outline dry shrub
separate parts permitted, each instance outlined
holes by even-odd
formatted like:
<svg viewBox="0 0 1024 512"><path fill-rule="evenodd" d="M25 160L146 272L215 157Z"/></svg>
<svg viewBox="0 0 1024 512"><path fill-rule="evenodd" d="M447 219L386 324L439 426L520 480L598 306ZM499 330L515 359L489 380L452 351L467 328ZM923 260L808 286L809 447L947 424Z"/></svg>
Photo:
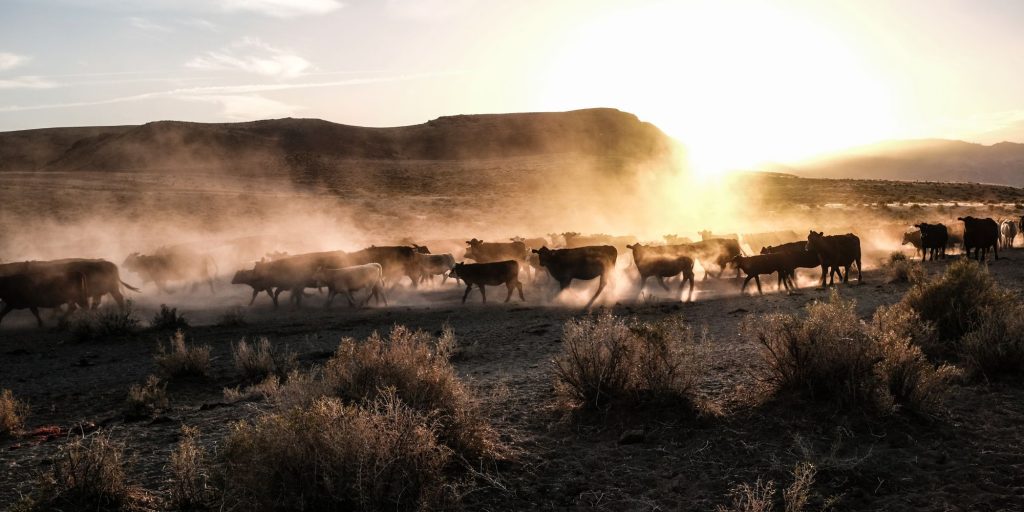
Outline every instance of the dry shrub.
<svg viewBox="0 0 1024 512"><path fill-rule="evenodd" d="M4 388L0 393L0 439L15 435L21 431L24 426L24 421L29 412L28 405L14 397L12 391Z"/></svg>
<svg viewBox="0 0 1024 512"><path fill-rule="evenodd" d="M946 394L950 381L959 376L959 369L944 363L937 368L927 358L920 347L933 345L936 334L932 326L926 323L906 304L899 303L891 306L882 306L875 311L868 331L881 353L878 371L888 383L888 391L894 402L902 407L915 412L926 412L935 408Z"/></svg>
<svg viewBox="0 0 1024 512"><path fill-rule="evenodd" d="M944 347L935 346L942 352L929 355L947 357L955 354L955 344L961 337L975 328L984 311L997 312L1009 310L1015 301L1012 294L999 286L985 267L972 260L964 258L951 263L940 278L917 284L905 295L903 302L916 311L922 319L933 324L940 339L951 343Z"/></svg>
<svg viewBox="0 0 1024 512"><path fill-rule="evenodd" d="M158 352L154 359L161 375L167 378L171 378L183 376L206 376L209 370L211 348L207 346L189 346L186 342L184 332L179 330L170 338L167 348L162 344L158 344Z"/></svg>
<svg viewBox="0 0 1024 512"><path fill-rule="evenodd" d="M912 283L921 283L924 279L924 270L921 262L908 259L902 252L892 252L889 257L888 261L884 264L884 269L886 276L886 282L891 283L897 282Z"/></svg>
<svg viewBox="0 0 1024 512"><path fill-rule="evenodd" d="M1024 308L1013 306L1000 311L982 310L976 327L962 338L959 349L960 359L973 376L991 379L1005 376L1018 377L1024 374Z"/></svg>
<svg viewBox="0 0 1024 512"><path fill-rule="evenodd" d="M424 331L413 331L403 326L395 326L387 338L375 333L362 342L349 338L342 340L335 355L325 365L323 379L323 391L355 403L372 403L384 389L393 389L399 400L436 423L440 441L462 456L471 459L494 456L498 448L495 434L479 409L477 401L459 379L449 359L451 348L456 346L451 329L445 329L438 341Z"/></svg>
<svg viewBox="0 0 1024 512"><path fill-rule="evenodd" d="M753 485L746 483L741 484L733 488L731 492L732 502L729 506L718 506L716 510L720 512L772 512L775 508L775 502L778 493L775 482L771 480L766 482L759 478ZM793 470L793 481L787 488L782 491L782 502L784 512L804 512L812 500L812 488L816 474L815 465L808 463L799 463ZM823 502L822 510L829 508L834 504L832 499Z"/></svg>
<svg viewBox="0 0 1024 512"><path fill-rule="evenodd" d="M883 413L892 411L894 405L917 411L926 411L936 404L946 391L948 380L956 371L947 365L936 369L924 356L917 344L929 337L931 332L909 308L902 306L878 309L870 327L858 319L855 301L844 300L834 291L828 303L816 302L808 305L806 319L790 314L770 314L755 322L748 319L742 328L746 335L764 346L765 372L762 378L778 392L792 392L812 400L833 402L842 407L867 406Z"/></svg>
<svg viewBox="0 0 1024 512"><path fill-rule="evenodd" d="M273 346L267 338L263 337L256 344L251 344L244 339L233 347L233 357L236 368L246 382L261 382L272 376L283 378L296 366L296 356L293 352L286 350L281 350Z"/></svg>
<svg viewBox="0 0 1024 512"><path fill-rule="evenodd" d="M211 496L211 490L208 484L209 478L207 471L206 453L199 441L199 432L198 428L182 425L182 437L176 449L170 454L169 467L171 473L170 484L170 504L179 509L202 509L209 503Z"/></svg>
<svg viewBox="0 0 1024 512"><path fill-rule="evenodd" d="M77 438L60 447L50 469L42 474L35 490L18 506L22 510L44 511L55 510L78 510L111 511L134 510L140 507L141 492L128 484L125 472L125 459L122 446L114 442L105 434L97 434L84 438Z"/></svg>
<svg viewBox="0 0 1024 512"><path fill-rule="evenodd" d="M254 510L425 510L441 505L447 498L446 480L443 472L451 456L450 450L437 442L430 421L400 400L396 390L385 390L363 406L345 404L333 397L320 398L307 407L298 407L262 416L253 422L238 422L227 437L222 448L225 500L230 508Z"/></svg>
<svg viewBox="0 0 1024 512"><path fill-rule="evenodd" d="M130 419L142 419L150 417L158 412L168 408L169 402L166 390L166 383L162 383L158 377L150 375L144 384L140 385L135 384L130 387L126 403L125 418Z"/></svg>
<svg viewBox="0 0 1024 512"><path fill-rule="evenodd" d="M103 307L98 310L80 310L66 320L65 326L72 334L74 340L78 342L86 342L99 341L109 338L129 335L137 332L141 322L131 300L127 300L123 309L113 306Z"/></svg>
<svg viewBox="0 0 1024 512"><path fill-rule="evenodd" d="M180 330L189 328L189 323L183 314L179 314L176 308L167 308L169 307L161 303L159 312L155 314L150 323L151 328L158 330Z"/></svg>
<svg viewBox="0 0 1024 512"><path fill-rule="evenodd" d="M240 307L235 307L229 309L222 314L216 324L221 327L241 327L247 325L246 311Z"/></svg>
<svg viewBox="0 0 1024 512"><path fill-rule="evenodd" d="M690 402L694 385L702 370L705 352L704 344L695 340L692 330L676 318L669 318L654 324L623 320L607 312L597 316L570 320L564 326L563 351L553 362L557 394L577 402L585 408L600 409L616 404L623 405L665 400Z"/></svg>

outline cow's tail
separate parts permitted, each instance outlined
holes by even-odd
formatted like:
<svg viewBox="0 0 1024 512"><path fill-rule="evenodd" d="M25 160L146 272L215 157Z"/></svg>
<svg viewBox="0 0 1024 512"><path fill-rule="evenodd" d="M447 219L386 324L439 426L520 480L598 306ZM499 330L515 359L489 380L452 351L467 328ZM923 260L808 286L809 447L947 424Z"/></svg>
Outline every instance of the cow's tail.
<svg viewBox="0 0 1024 512"><path fill-rule="evenodd" d="M134 292L141 292L141 289L138 288L128 284L123 281L119 279L118 278L119 283L127 289Z"/></svg>

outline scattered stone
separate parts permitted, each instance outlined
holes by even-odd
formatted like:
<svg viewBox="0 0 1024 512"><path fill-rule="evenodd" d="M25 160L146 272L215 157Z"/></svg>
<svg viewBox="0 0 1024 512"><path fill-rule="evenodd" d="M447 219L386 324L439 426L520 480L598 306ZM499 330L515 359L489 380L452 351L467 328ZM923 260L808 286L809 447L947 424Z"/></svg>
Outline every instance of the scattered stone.
<svg viewBox="0 0 1024 512"><path fill-rule="evenodd" d="M623 432L618 441L618 444L622 445L642 443L645 441L645 432L640 429L631 429Z"/></svg>

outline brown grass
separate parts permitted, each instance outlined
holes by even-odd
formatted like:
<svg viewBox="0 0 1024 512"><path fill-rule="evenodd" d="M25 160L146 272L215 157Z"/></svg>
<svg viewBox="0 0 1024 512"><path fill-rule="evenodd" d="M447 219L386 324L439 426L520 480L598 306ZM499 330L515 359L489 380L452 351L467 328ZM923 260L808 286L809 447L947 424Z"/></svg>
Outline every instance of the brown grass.
<svg viewBox="0 0 1024 512"><path fill-rule="evenodd" d="M431 422L403 402L393 389L379 393L363 407L345 404L332 397L318 399L311 405L265 415L254 421L235 423L222 448L225 501L229 507L253 510L426 510L441 506L449 497L444 470L451 456L450 450L436 441Z"/></svg>
<svg viewBox="0 0 1024 512"><path fill-rule="evenodd" d="M138 331L141 322L131 300L127 300L123 309L113 306L102 307L98 310L80 310L66 320L65 326L71 333L75 342L91 342L105 340L109 338L127 336Z"/></svg>
<svg viewBox="0 0 1024 512"><path fill-rule="evenodd" d="M232 353L235 365L244 380L248 382L261 382L272 376L283 378L296 366L296 355L292 352L274 347L267 338L263 337L256 344L251 344L244 339L234 346Z"/></svg>
<svg viewBox="0 0 1024 512"><path fill-rule="evenodd" d="M754 484L743 483L733 488L730 493L732 500L728 506L720 506L716 508L717 512L771 512L775 510L776 501L779 497L775 482L771 480L765 481L759 478ZM787 488L782 491L781 500L784 512L804 512L813 498L812 488L816 474L816 469L814 465L807 463L799 463L793 470L793 481ZM821 510L829 508L833 504L831 500L825 500Z"/></svg>
<svg viewBox="0 0 1024 512"><path fill-rule="evenodd" d="M170 308L162 303L159 310L150 321L150 327L157 330L180 330L189 328L189 323L183 314L179 314L177 308Z"/></svg>
<svg viewBox="0 0 1024 512"><path fill-rule="evenodd" d="M162 383L158 377L151 374L143 385L136 384L130 387L125 407L125 418L130 419L142 419L150 417L158 412L168 408L169 402L166 390L166 383Z"/></svg>
<svg viewBox="0 0 1024 512"><path fill-rule="evenodd" d="M642 323L635 320L627 321L606 312L598 316L571 320L564 325L562 353L553 360L556 393L588 409L603 409L616 404L623 405L662 400L679 400L690 401L696 380L703 370L703 346L695 340L691 329L682 324L678 318L669 318L656 323Z"/></svg>
<svg viewBox="0 0 1024 512"><path fill-rule="evenodd" d="M983 310L975 329L965 335L960 344L960 359L972 376L993 379L1004 377L1019 377L1024 375L1024 308L1016 305L999 311Z"/></svg>
<svg viewBox="0 0 1024 512"><path fill-rule="evenodd" d="M16 435L23 429L25 418L29 412L29 408L27 404L15 398L11 390L3 389L0 393L0 439Z"/></svg>
<svg viewBox="0 0 1024 512"><path fill-rule="evenodd" d="M916 284L924 281L925 276L922 262L909 260L906 255L901 252L892 252L883 267L886 277L886 282L890 283L894 283L898 282Z"/></svg>
<svg viewBox="0 0 1024 512"><path fill-rule="evenodd" d="M186 376L205 376L209 373L211 348L207 346L190 346L186 341L185 336L182 330L178 330L170 339L168 345L158 344L158 352L154 359L160 374L166 378L172 378Z"/></svg>
<svg viewBox="0 0 1024 512"><path fill-rule="evenodd" d="M211 500L211 491L207 469L206 452L199 443L199 432L197 428L183 425L181 431L182 436L176 448L170 455L169 468L171 474L169 499L172 506L178 509L187 510L203 509Z"/></svg>
<svg viewBox="0 0 1024 512"><path fill-rule="evenodd" d="M126 478L124 449L120 444L114 442L105 434L96 434L85 438L77 438L60 447L50 469L42 474L34 492L20 503L16 509L28 511L73 510L113 511L138 510L144 497L141 491L129 485Z"/></svg>
<svg viewBox="0 0 1024 512"><path fill-rule="evenodd" d="M447 328L438 340L423 331L414 331L402 326L395 326L386 339L375 333L363 342L352 339L343 339L334 357L325 364L323 378L325 391L344 400L357 403L372 403L384 389L393 389L398 399L437 424L440 441L460 455L469 459L496 456L500 449L496 440L497 436L481 412L477 400L459 379L449 359L452 348L456 346L453 333Z"/></svg>

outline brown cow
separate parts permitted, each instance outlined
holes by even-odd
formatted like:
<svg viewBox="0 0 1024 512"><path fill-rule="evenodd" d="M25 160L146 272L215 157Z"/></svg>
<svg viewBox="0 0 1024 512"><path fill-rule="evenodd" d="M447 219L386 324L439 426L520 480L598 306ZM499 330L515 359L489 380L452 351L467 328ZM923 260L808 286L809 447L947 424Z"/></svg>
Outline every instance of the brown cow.
<svg viewBox="0 0 1024 512"><path fill-rule="evenodd" d="M14 274L0 277L0 300L5 305L0 313L0 322L11 310L28 308L36 318L39 327L43 327L43 322L39 314L39 308L59 308L65 304L69 304L68 315L78 307L89 308L89 293L86 275L81 272L52 269L48 270Z"/></svg>
<svg viewBox="0 0 1024 512"><path fill-rule="evenodd" d="M143 281L143 286L148 282L153 282L161 292L171 293L167 286L167 282L181 281L193 283L193 289L201 282L205 282L209 285L211 293L215 293L214 282L214 277L217 271L216 264L209 255L200 253L183 246L161 247L153 255L146 255L135 252L130 254L122 264L125 268L139 275Z"/></svg>
<svg viewBox="0 0 1024 512"><path fill-rule="evenodd" d="M451 274L463 280L467 286L461 302L464 304L474 284L479 289L484 303L486 303L485 285L495 286L504 284L508 292L505 300L506 304L510 299L514 289L517 289L521 300L525 301L522 285L518 279L519 269L519 262L514 260L505 260L507 261L470 264L459 263L451 270Z"/></svg>
<svg viewBox="0 0 1024 512"><path fill-rule="evenodd" d="M523 242L493 243L486 242L474 238L466 242L468 248L465 253L465 258L473 260L478 263L486 263L510 260L515 260L521 262L525 262L529 251Z"/></svg>
<svg viewBox="0 0 1024 512"><path fill-rule="evenodd" d="M544 247L532 251L539 255L539 262L560 285L560 290L568 289L573 279L588 280L600 278L598 289L586 305L588 309L600 294L613 274L617 257L617 250L612 246L591 246L578 248L558 249L553 250Z"/></svg>
<svg viewBox="0 0 1024 512"><path fill-rule="evenodd" d="M670 251L663 251L665 246L645 246L640 243L627 246L632 252L634 262L640 274L640 282L639 291L642 292L648 278L653 276L666 291L670 291L664 281L666 277L670 278L683 273L683 278L680 282L678 293L681 297L684 286L688 280L690 285L686 302L691 301L694 285L694 261L690 256L675 254Z"/></svg>

